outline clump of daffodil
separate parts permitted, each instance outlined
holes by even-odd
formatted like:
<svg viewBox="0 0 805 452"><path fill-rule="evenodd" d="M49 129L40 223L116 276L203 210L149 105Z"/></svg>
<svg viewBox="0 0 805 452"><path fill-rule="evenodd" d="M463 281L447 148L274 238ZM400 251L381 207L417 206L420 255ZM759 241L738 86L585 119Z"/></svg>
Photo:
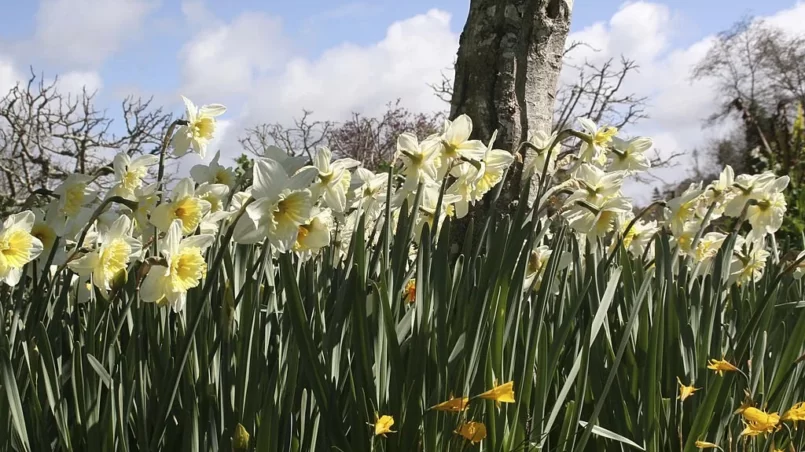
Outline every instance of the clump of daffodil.
<svg viewBox="0 0 805 452"><path fill-rule="evenodd" d="M430 410L442 411L447 412L461 412L467 410L469 406L469 398L465 397L452 397L446 401L433 406Z"/></svg>
<svg viewBox="0 0 805 452"><path fill-rule="evenodd" d="M142 300L169 306L176 312L182 311L185 305L188 290L198 286L202 278L206 275L207 265L204 256L205 251L214 242L214 236L203 234L182 238L183 227L181 221L174 220L164 237L160 242L159 250L164 261L153 263L142 283L140 290Z"/></svg>
<svg viewBox="0 0 805 452"><path fill-rule="evenodd" d="M474 421L466 422L460 425L454 432L474 444L479 442L486 438L487 434L486 428L483 423Z"/></svg>
<svg viewBox="0 0 805 452"><path fill-rule="evenodd" d="M376 421L374 425L374 435L377 436L381 435L384 436L389 433L396 433L391 428L394 423L393 417L389 415L385 415L379 416L376 413Z"/></svg>
<svg viewBox="0 0 805 452"><path fill-rule="evenodd" d="M171 193L170 201L164 202L156 207L151 214L150 222L162 232L166 232L175 220L180 220L182 227L182 231L184 235L188 235L194 232L201 222L204 216L209 212L211 207L210 202L199 197L196 194L193 180L189 178L184 178L177 183Z"/></svg>
<svg viewBox="0 0 805 452"><path fill-rule="evenodd" d="M43 248L42 241L30 234L35 221L35 215L30 210L20 213L11 215L5 220L0 228L0 280L11 287L18 284L23 274L23 268L26 264L39 256Z"/></svg>
<svg viewBox="0 0 805 452"><path fill-rule="evenodd" d="M679 399L684 402L686 399L690 397L697 391L702 388L694 388L693 384L689 385L684 385L678 376L677 379L679 386Z"/></svg>
<svg viewBox="0 0 805 452"><path fill-rule="evenodd" d="M723 359L719 360L714 359L710 359L709 363L707 368L716 372L721 376L723 376L724 372L731 372L740 371L737 367L727 361Z"/></svg>
<svg viewBox="0 0 805 452"><path fill-rule="evenodd" d="M186 125L181 125L176 131L172 139L175 155L180 156L185 154L191 149L198 154L201 158L205 157L207 147L210 141L214 138L217 127L216 117L222 115L226 110L225 106L218 104L211 104L198 107L186 97L182 96L186 109Z"/></svg>
<svg viewBox="0 0 805 452"><path fill-rule="evenodd" d="M90 277L92 284L98 288L103 296L107 299L113 281L121 272L125 272L131 259L139 256L142 246L139 240L131 236L132 228L132 221L126 216L120 216L109 229L98 234L97 239L98 244L95 249L68 263L69 268L76 272L80 277Z"/></svg>

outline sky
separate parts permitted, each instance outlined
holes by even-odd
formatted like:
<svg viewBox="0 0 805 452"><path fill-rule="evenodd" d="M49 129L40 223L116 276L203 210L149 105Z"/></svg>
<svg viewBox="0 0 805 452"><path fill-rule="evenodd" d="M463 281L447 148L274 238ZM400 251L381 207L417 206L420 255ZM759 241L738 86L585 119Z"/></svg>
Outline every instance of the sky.
<svg viewBox="0 0 805 452"><path fill-rule="evenodd" d="M48 77L59 76L62 91L97 90L97 103L111 112L127 94L149 97L177 114L182 114L181 93L199 103L224 103L228 108L215 144L229 158L241 154L236 141L246 127L265 122L286 122L303 109L313 110L315 119L341 120L355 110L370 115L382 113L386 104L399 98L410 110L427 112L446 109L427 84L440 81L442 72L451 70L470 0L319 0L269 1L247 0L218 1L192 0L0 0L0 92L28 76L30 67ZM569 41L584 41L596 50L583 48L573 52L573 60L599 62L624 55L637 61L641 70L625 82L628 91L649 97L648 118L624 134L651 136L659 153L686 152L677 166L655 173L668 182L686 177L691 164L690 152L724 130L702 127L703 121L715 108L712 85L707 81L691 79L691 67L702 58L715 35L746 15L761 18L796 34L805 20L805 3L794 0L661 0L647 1L575 0ZM634 183L627 189L639 198L648 191ZM572 69L563 70L562 80L572 79Z"/></svg>

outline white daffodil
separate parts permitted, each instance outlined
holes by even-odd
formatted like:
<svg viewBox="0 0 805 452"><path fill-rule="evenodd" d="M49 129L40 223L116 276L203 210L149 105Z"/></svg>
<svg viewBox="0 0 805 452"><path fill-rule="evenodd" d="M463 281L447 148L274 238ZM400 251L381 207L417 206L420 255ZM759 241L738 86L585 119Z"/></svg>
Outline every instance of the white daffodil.
<svg viewBox="0 0 805 452"><path fill-rule="evenodd" d="M455 179L451 186L447 188L446 194L455 196L457 200L454 205L457 218L463 218L469 211L469 206L475 202L476 185L481 172L469 163L464 162L454 167L451 172ZM484 163L479 164L482 168Z"/></svg>
<svg viewBox="0 0 805 452"><path fill-rule="evenodd" d="M5 220L0 228L0 280L10 286L15 286L21 279L23 272L23 268L26 264L39 256L43 248L42 242L30 233L35 221L35 215L30 211L26 211L11 215Z"/></svg>
<svg viewBox="0 0 805 452"><path fill-rule="evenodd" d="M686 224L696 218L697 208L702 193L701 182L697 183L692 183L680 196L670 200L667 204L667 208L670 212L670 217L669 221L671 230L674 235L678 237L683 231Z"/></svg>
<svg viewBox="0 0 805 452"><path fill-rule="evenodd" d="M291 156L284 150L274 145L268 145L260 153L261 157L276 161L284 168L287 174L294 174L306 165L307 159L301 156Z"/></svg>
<svg viewBox="0 0 805 452"><path fill-rule="evenodd" d="M483 155L482 164L478 170L478 175L475 184L473 195L475 201L481 200L488 191L502 181L504 174L514 160L514 156L508 151L492 148L498 134L495 130Z"/></svg>
<svg viewBox="0 0 805 452"><path fill-rule="evenodd" d="M96 199L96 192L88 186L94 180L89 176L81 174L71 174L53 191L59 198L57 202L58 215L61 217L61 221L54 221L58 235L67 237L71 237L86 226L86 223L92 213L86 206Z"/></svg>
<svg viewBox="0 0 805 452"><path fill-rule="evenodd" d="M167 232L174 220L180 220L182 223L182 230L185 235L192 234L199 225L202 219L210 210L211 206L209 202L195 195L194 181L190 178L184 178L179 181L172 191L170 201L164 202L156 207L151 214L150 221L154 225L162 232Z"/></svg>
<svg viewBox="0 0 805 452"><path fill-rule="evenodd" d="M230 190L228 186L224 184L215 184L205 183L198 186L195 191L195 196L208 202L210 206L209 212L212 213L220 211L224 209L224 204L228 195Z"/></svg>
<svg viewBox="0 0 805 452"><path fill-rule="evenodd" d="M424 224L428 224L433 234L434 223L438 202L440 187L438 184L432 183L423 187L422 199L414 226L415 240L418 244ZM453 216L455 212L454 204L461 199L455 195L445 193L443 198L438 220L439 226L449 216Z"/></svg>
<svg viewBox="0 0 805 452"><path fill-rule="evenodd" d="M613 137L618 133L618 129L614 127L598 127L595 122L587 118L579 118L578 121L582 128L590 137L590 142L585 141L582 143L580 152L581 160L588 163L593 162L602 167L606 163L608 155L607 148L612 141Z"/></svg>
<svg viewBox="0 0 805 452"><path fill-rule="evenodd" d="M297 172L294 176L289 178L279 162L268 159L257 159L253 171L254 182L251 193L255 201L246 207L246 213L236 225L233 237L240 243L255 243L267 237L270 243L280 252L290 251L296 241L299 226L306 223L310 217L313 204L312 196L308 188L318 175L318 170L313 167L306 167Z"/></svg>
<svg viewBox="0 0 805 452"><path fill-rule="evenodd" d="M552 175L555 170L555 165L558 154L559 146L555 147L550 153L549 158L549 150L556 139L557 135L556 133L549 134L541 130L533 133L528 141L537 149L531 149L535 152L527 152L526 157L524 171L524 177L529 177L535 175L541 177L547 163L547 175Z"/></svg>
<svg viewBox="0 0 805 452"><path fill-rule="evenodd" d="M584 163L579 166L576 172L574 180L580 188L570 195L566 202L569 204L576 200L581 199L595 204L603 200L619 195L626 173L620 171L608 173L593 165Z"/></svg>
<svg viewBox="0 0 805 452"><path fill-rule="evenodd" d="M703 235L700 239L693 254L694 262L701 263L709 263L717 254L722 244L727 237L725 234L717 232L710 232Z"/></svg>
<svg viewBox="0 0 805 452"><path fill-rule="evenodd" d="M112 190L113 194L129 198L133 196L135 191L143 186L143 178L147 175L148 169L159 161L159 157L155 155L142 155L132 159L127 153L123 152L115 156L113 162L113 166L116 183Z"/></svg>
<svg viewBox="0 0 805 452"><path fill-rule="evenodd" d="M331 231L333 228L333 219L331 211L328 208L314 213L306 223L299 226L298 233L293 249L301 255L311 254L315 254L321 249L329 245L331 241Z"/></svg>
<svg viewBox="0 0 805 452"><path fill-rule="evenodd" d="M553 251L546 245L540 245L533 248L530 254L526 269L524 285L523 289L526 290L530 289L535 278L541 278L545 270L548 261Z"/></svg>
<svg viewBox="0 0 805 452"><path fill-rule="evenodd" d="M604 235L615 227L621 217L631 211L632 207L628 200L619 196L615 196L595 203L584 200L577 200L575 205L564 213L571 227L578 232L584 234L589 238L597 238Z"/></svg>
<svg viewBox="0 0 805 452"><path fill-rule="evenodd" d="M219 150L208 165L200 164L193 166L190 171L191 176L197 184L222 184L232 189L237 181L237 177L234 170L231 168L223 166L219 163L220 155Z"/></svg>
<svg viewBox="0 0 805 452"><path fill-rule="evenodd" d="M325 205L336 212L343 213L347 207L347 192L350 188L351 176L349 169L360 165L360 162L352 159L340 159L331 163L332 153L328 147L320 147L313 160L313 165L318 171L318 179L310 188L311 194L314 200L318 200L321 196Z"/></svg>
<svg viewBox="0 0 805 452"><path fill-rule="evenodd" d="M405 132L400 135L397 140L397 152L396 156L403 161L404 168L402 173L405 177L405 182L402 189L409 192L415 192L420 182L427 183L436 179L438 162L436 159L440 146L439 142L434 140L426 140L420 143L415 135Z"/></svg>
<svg viewBox="0 0 805 452"><path fill-rule="evenodd" d="M623 140L616 137L612 137L612 160L608 168L609 171L626 171L631 174L649 169L651 166L650 159L644 154L652 147L652 139L644 137L638 137L628 140Z"/></svg>
<svg viewBox="0 0 805 452"><path fill-rule="evenodd" d="M227 109L223 105L217 104L211 104L198 107L185 97L181 96L186 106L186 117L187 125L183 125L178 128L172 139L175 155L180 156L186 154L191 147L201 158L205 157L207 145L214 137L217 126L216 117L224 113Z"/></svg>
<svg viewBox="0 0 805 452"><path fill-rule="evenodd" d="M747 252L735 252L731 263L730 272L731 274L730 281L740 285L738 286L751 282L757 282L762 278L766 263L767 258L769 257L770 253L756 244Z"/></svg>
<svg viewBox="0 0 805 452"><path fill-rule="evenodd" d="M743 174L736 177L733 186L731 199L724 205L724 214L731 217L740 217L741 214L748 201L754 199L765 186L775 180L775 175L769 171L759 175L749 175Z"/></svg>
<svg viewBox="0 0 805 452"><path fill-rule="evenodd" d="M82 277L90 277L93 284L99 288L104 297L108 299L108 293L111 288L111 284L120 272L125 272L131 259L136 257L140 254L142 247L141 242L131 236L132 222L127 216L119 216L107 231L100 233L97 238L98 243L97 248L68 263L68 267Z"/></svg>
<svg viewBox="0 0 805 452"><path fill-rule="evenodd" d="M440 139L441 149L439 154L440 162L438 168L440 173L439 178L444 176L450 169L450 165L454 160L459 158L475 160L480 160L487 148L480 140L469 140L473 127L472 121L468 115L461 115L452 121L446 120L444 126L444 131Z"/></svg>
<svg viewBox="0 0 805 452"><path fill-rule="evenodd" d="M377 218L386 202L387 194L388 173L382 173L376 174L365 168L360 167L356 169L354 173L355 179L359 184L353 191L353 207L360 210L369 218Z"/></svg>
<svg viewBox="0 0 805 452"><path fill-rule="evenodd" d="M805 260L801 260L797 265L793 272L793 277L796 279L801 279L804 274L805 276ZM801 251L797 256L796 261L804 258L805 256L805 251Z"/></svg>
<svg viewBox="0 0 805 452"><path fill-rule="evenodd" d="M634 217L630 213L624 216L621 227L621 233L625 233L623 240L623 245L635 258L640 258L644 255L646 248L651 241L653 237L659 229L656 221L650 221L646 222L641 219L636 221L628 231L624 231Z"/></svg>
<svg viewBox="0 0 805 452"><path fill-rule="evenodd" d="M137 208L132 214L136 228L141 235L145 233L147 229L151 229L149 226L149 215L156 205L158 200L157 188L158 184L157 183L153 183L134 190L134 198L137 202Z"/></svg>
<svg viewBox="0 0 805 452"><path fill-rule="evenodd" d="M757 202L747 208L747 219L752 227L752 234L756 237L761 237L767 234L772 234L779 230L782 225L786 209L786 203L785 196L783 192L787 187L790 180L788 176L783 176L768 183L753 196Z"/></svg>
<svg viewBox="0 0 805 452"><path fill-rule="evenodd" d="M153 264L142 283L140 290L142 300L146 302L155 302L162 306L169 305L176 312L182 311L185 305L188 290L198 286L202 278L206 275L207 265L204 256L205 251L215 241L212 235L203 234L182 238L183 223L175 219L171 224L164 238L160 241L159 248L165 262Z"/></svg>

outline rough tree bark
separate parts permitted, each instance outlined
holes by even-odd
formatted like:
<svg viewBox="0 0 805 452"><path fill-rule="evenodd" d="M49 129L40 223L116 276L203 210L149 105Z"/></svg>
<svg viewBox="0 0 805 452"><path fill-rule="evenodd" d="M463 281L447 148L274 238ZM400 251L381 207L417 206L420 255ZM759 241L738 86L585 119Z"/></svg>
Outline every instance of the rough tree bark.
<svg viewBox="0 0 805 452"><path fill-rule="evenodd" d="M451 118L465 113L473 119L473 137L487 142L494 131L499 130L495 148L515 150L520 143L529 138L530 133L538 130L551 131L556 91L566 38L569 30L573 0L472 0L468 18L461 36L455 70L454 90L451 101ZM525 155L514 164L501 197L503 202L509 205L519 196L523 162L529 159L530 155Z"/></svg>

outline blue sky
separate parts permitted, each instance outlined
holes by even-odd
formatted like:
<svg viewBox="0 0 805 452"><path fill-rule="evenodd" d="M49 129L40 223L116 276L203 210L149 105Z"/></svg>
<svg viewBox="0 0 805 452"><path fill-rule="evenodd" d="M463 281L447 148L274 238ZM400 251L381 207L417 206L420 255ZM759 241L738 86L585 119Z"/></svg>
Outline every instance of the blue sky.
<svg viewBox="0 0 805 452"><path fill-rule="evenodd" d="M236 0L48 0L30 1L0 0L4 13L0 18L0 90L26 76L29 65L51 77L60 74L66 91L77 90L84 85L98 90L98 103L112 110L126 93L154 97L158 103L180 113L179 93L186 94L200 103L221 102L229 107L219 145L226 155L237 155L236 138L244 127L267 121L286 121L303 108L313 109L320 119L342 119L353 111L378 114L386 103L400 97L408 108L425 111L445 108L426 87L450 67L469 6L469 0L358 0L336 1L308 0L280 1ZM651 1L575 0L571 39L582 39L599 52L583 51L573 58L600 62L623 54L637 60L642 70L626 82L631 91L649 97L651 118L629 132L654 136L657 147L666 152L695 148L716 131L701 129L701 122L713 106L711 89L706 83L690 80L690 68L703 56L713 35L748 14L767 19L792 32L798 32L805 18L805 4L792 0L657 0ZM682 177L684 165L668 177ZM571 79L572 71L566 68L562 79Z"/></svg>

